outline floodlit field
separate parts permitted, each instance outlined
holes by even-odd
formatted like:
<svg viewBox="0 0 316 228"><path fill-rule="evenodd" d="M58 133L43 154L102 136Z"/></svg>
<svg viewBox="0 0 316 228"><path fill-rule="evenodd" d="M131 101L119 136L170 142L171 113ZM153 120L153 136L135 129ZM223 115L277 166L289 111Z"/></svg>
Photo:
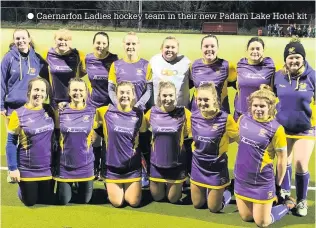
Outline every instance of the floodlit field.
<svg viewBox="0 0 316 228"><path fill-rule="evenodd" d="M183 228L200 227L256 227L253 223L242 222L237 211L237 207L233 204L224 209L224 213L212 214L206 209L197 210L192 207L189 194L183 194L183 203L176 205L152 202L149 191L145 190L143 194L144 199L141 207L136 209L129 207L118 209L113 208L106 199L103 184L95 181L95 190L92 202L88 205L81 205L71 204L67 206L51 206L37 205L31 208L26 208L17 198L17 184L6 184L6 171L1 171L1 219L3 228L66 228L93 228L106 227L155 228L161 227L170 228L179 227ZM218 36L220 50L218 56L236 64L239 59L245 56L247 42L252 37L240 36ZM310 190L308 195L309 203L309 213L307 217L302 218L289 215L271 227L314 227L315 219L315 190ZM169 34L144 33L139 34L141 46L140 56L148 60L155 54L159 52L162 41ZM203 35L191 35L171 34L179 39L180 45L180 53L189 57L192 61L201 57L200 42ZM283 51L290 38L263 37L265 44L265 55L273 58L277 66L283 66ZM34 40L37 52L41 54L54 45L54 30L29 30ZM92 39L95 32L73 31L73 46L83 52L88 53L92 52ZM109 32L111 52L116 53L123 57L122 40L126 33L114 32ZM307 59L311 66L315 69L316 52L315 39L305 38L301 40L305 48ZM12 38L13 29L1 29L1 59L8 50L8 46ZM2 167L6 167L5 150L6 132L3 118L1 120L0 151ZM236 155L237 143L229 146L229 166L231 173ZM311 175L310 187L315 187L315 153L313 153L309 166ZM231 105L235 94L234 89L229 89L229 96Z"/></svg>

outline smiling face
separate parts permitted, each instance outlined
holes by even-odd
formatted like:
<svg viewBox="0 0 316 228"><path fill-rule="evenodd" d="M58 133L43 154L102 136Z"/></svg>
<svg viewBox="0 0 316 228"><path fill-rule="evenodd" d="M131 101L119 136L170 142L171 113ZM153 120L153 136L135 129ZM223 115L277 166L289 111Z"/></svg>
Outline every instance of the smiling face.
<svg viewBox="0 0 316 228"><path fill-rule="evenodd" d="M32 82L31 90L28 92L29 102L33 107L36 107L41 106L46 99L47 97L47 90L46 85L43 81L39 80L35 80L37 81Z"/></svg>
<svg viewBox="0 0 316 228"><path fill-rule="evenodd" d="M170 62L176 59L179 50L179 46L177 40L173 39L166 39L163 44L162 49L162 55L165 60L169 62Z"/></svg>
<svg viewBox="0 0 316 228"><path fill-rule="evenodd" d="M162 107L167 111L172 111L175 107L176 96L176 92L175 88L171 87L167 87L165 88L161 88L160 95L159 93L160 98L160 102Z"/></svg>
<svg viewBox="0 0 316 228"><path fill-rule="evenodd" d="M139 42L139 40L137 36L135 35L127 35L124 40L123 45L125 52L128 57L133 57L133 58L138 56Z"/></svg>
<svg viewBox="0 0 316 228"><path fill-rule="evenodd" d="M30 41L31 43L31 38L29 36L27 31L25 30L19 30L15 32L13 36L15 46L17 47L20 52L27 53L29 49Z"/></svg>
<svg viewBox="0 0 316 228"><path fill-rule="evenodd" d="M135 96L134 91L131 85L126 85L126 84L117 87L117 95L118 101L120 105L123 109L127 108L131 108L132 107L132 103L135 99Z"/></svg>
<svg viewBox="0 0 316 228"><path fill-rule="evenodd" d="M93 43L94 52L99 56L103 56L107 54L109 49L109 44L108 40L106 36L102 35L101 36L100 34L95 37L94 45Z"/></svg>
<svg viewBox="0 0 316 228"><path fill-rule="evenodd" d="M293 74L297 73L299 69L303 66L304 62L304 61L303 57L299 54L293 54L288 56L287 55L286 62L286 66L288 70L289 70L291 74Z"/></svg>
<svg viewBox="0 0 316 228"><path fill-rule="evenodd" d="M61 37L56 37L55 41L56 47L59 53L63 54L64 53L68 52L70 50L71 44L71 39L64 37L59 36Z"/></svg>
<svg viewBox="0 0 316 228"><path fill-rule="evenodd" d="M218 47L217 40L213 37L208 37L203 40L202 47L201 46L203 57L207 62L211 62L216 59L218 51Z"/></svg>
<svg viewBox="0 0 316 228"><path fill-rule="evenodd" d="M250 43L248 48L247 50L249 59L255 62L257 62L261 60L263 56L264 51L263 46L260 42L256 41Z"/></svg>
<svg viewBox="0 0 316 228"><path fill-rule="evenodd" d="M212 92L211 90L199 90L197 93L196 101L199 109L203 114L212 114L216 112L217 110L216 102Z"/></svg>
<svg viewBox="0 0 316 228"><path fill-rule="evenodd" d="M254 98L251 104L251 113L254 118L260 120L267 120L269 117L269 105L265 99Z"/></svg>
<svg viewBox="0 0 316 228"><path fill-rule="evenodd" d="M77 104L84 103L87 97L87 90L86 86L84 82L73 81L70 83L69 90L69 94L71 101Z"/></svg>

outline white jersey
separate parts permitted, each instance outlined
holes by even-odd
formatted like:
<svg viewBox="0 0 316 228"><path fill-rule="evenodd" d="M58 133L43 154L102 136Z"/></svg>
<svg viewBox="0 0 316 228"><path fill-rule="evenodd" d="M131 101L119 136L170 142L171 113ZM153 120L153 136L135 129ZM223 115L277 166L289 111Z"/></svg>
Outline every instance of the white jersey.
<svg viewBox="0 0 316 228"><path fill-rule="evenodd" d="M172 64L166 61L162 56L162 54L157 54L151 58L150 63L152 70L153 87L154 95L154 105L157 101L158 91L158 86L160 81L170 81L174 83L176 88L177 100L177 106L183 106L188 107L190 100L189 82L190 72L190 66L191 62L187 57L183 56L178 56L176 60Z"/></svg>

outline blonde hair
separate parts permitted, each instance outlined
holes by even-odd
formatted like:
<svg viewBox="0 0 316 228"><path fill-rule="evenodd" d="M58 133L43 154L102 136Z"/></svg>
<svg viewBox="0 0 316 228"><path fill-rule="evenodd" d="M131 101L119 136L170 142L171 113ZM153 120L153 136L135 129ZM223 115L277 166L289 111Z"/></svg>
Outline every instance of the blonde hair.
<svg viewBox="0 0 316 228"><path fill-rule="evenodd" d="M65 29L60 29L55 32L54 39L55 40L59 38L62 38L66 40L72 40L72 36L70 31L69 30L64 28Z"/></svg>
<svg viewBox="0 0 316 228"><path fill-rule="evenodd" d="M200 86L196 89L198 95L198 92L202 90L211 92L212 96L212 97L214 100L214 107L218 110L220 110L220 105L219 103L217 91L214 83L212 82L207 82L209 83L205 83Z"/></svg>
<svg viewBox="0 0 316 228"><path fill-rule="evenodd" d="M276 112L276 97L272 90L270 86L265 84L261 84L259 90L256 91L251 94L247 99L248 105L248 110L250 114L253 101L255 98L260 99L262 99L266 101L269 107L269 109L268 114L273 117L275 116Z"/></svg>
<svg viewBox="0 0 316 228"><path fill-rule="evenodd" d="M138 41L137 43L139 43L139 38L135 32L131 31L129 32L125 35L123 39L123 44L125 41L127 36L136 36Z"/></svg>
<svg viewBox="0 0 316 228"><path fill-rule="evenodd" d="M135 98L136 100L136 93L134 84L130 83L132 82L126 81L121 81L123 82L118 83L116 87L116 95L119 95L117 94L118 92L118 88L122 86L130 86L132 90L134 97L134 98L131 102L131 106L132 108L135 104L136 102Z"/></svg>
<svg viewBox="0 0 316 228"><path fill-rule="evenodd" d="M176 88L174 83L170 81L160 81L158 87L158 94L156 103L159 108L162 105L160 95L161 97L161 93L162 89L169 88L173 88L175 91L175 95L176 93Z"/></svg>
<svg viewBox="0 0 316 228"><path fill-rule="evenodd" d="M163 49L164 43L168 40L174 40L178 43L177 44L179 48L179 41L175 38L177 37L171 36L169 36L165 38L162 43L161 48L162 49Z"/></svg>

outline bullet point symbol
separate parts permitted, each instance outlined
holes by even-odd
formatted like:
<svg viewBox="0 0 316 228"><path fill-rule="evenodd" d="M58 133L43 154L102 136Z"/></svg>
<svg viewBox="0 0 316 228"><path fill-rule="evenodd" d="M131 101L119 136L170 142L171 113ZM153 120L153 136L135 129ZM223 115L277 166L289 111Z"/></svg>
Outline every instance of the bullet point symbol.
<svg viewBox="0 0 316 228"><path fill-rule="evenodd" d="M32 19L34 18L34 14L32 13L28 13L27 18L31 20Z"/></svg>

